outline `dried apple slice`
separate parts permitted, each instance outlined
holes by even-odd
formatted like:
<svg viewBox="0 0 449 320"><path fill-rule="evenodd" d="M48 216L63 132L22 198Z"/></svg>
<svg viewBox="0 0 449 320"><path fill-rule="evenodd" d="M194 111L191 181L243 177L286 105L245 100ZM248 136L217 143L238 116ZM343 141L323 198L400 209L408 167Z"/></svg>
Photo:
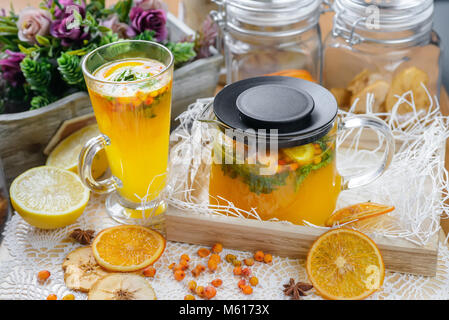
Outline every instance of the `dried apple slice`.
<svg viewBox="0 0 449 320"><path fill-rule="evenodd" d="M88 300L156 300L156 295L152 287L145 278L135 274L119 273L112 273L97 281L89 291Z"/></svg>
<svg viewBox="0 0 449 320"><path fill-rule="evenodd" d="M71 289L84 292L88 292L96 281L108 274L108 272L98 265L93 255L91 247L81 247L68 254L62 265L64 272L64 278L66 286Z"/></svg>
<svg viewBox="0 0 449 320"><path fill-rule="evenodd" d="M324 226L331 227L337 224L348 224L360 221L366 219L375 217L392 211L396 208L394 206L390 206L369 202L365 202L346 207L336 211L329 218L326 222Z"/></svg>
<svg viewBox="0 0 449 320"><path fill-rule="evenodd" d="M428 75L422 70L415 67L410 67L397 74L393 79L391 87L386 99L386 111L391 112L397 101L396 95L400 96L409 91L413 91L413 99L417 110L423 109L427 109L430 104L430 101L425 89L423 88L422 83L428 88L429 80ZM399 114L411 113L412 109L408 104L404 103L398 109Z"/></svg>
<svg viewBox="0 0 449 320"><path fill-rule="evenodd" d="M379 80L366 87L358 93L352 96L350 104L351 104L351 107L357 98L359 99L354 111L357 113L366 113L366 97L368 93L372 93L374 96L374 102L372 108L373 112L376 113L382 112L384 111L382 107L384 103L389 90L390 86L388 82L383 80Z"/></svg>

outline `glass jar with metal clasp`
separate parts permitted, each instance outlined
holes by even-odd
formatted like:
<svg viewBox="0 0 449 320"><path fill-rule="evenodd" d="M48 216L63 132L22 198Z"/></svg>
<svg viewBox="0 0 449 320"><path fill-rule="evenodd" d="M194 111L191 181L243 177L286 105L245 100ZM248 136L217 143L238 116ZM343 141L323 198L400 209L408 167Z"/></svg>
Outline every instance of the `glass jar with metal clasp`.
<svg viewBox="0 0 449 320"><path fill-rule="evenodd" d="M322 8L322 0L215 0L219 7L218 11L212 11L212 16L220 27L222 40L224 47L227 77L227 84L251 77L275 73L279 75L287 75L320 82L321 72L321 34L318 22Z"/></svg>
<svg viewBox="0 0 449 320"><path fill-rule="evenodd" d="M397 108L399 114L405 114L412 111L411 104L405 102L398 104L398 97L408 92L407 100L414 103L417 110L426 110L431 103L429 96L439 96L441 77L440 57L441 53L439 35L432 29L434 5L432 0L399 0L395 1L335 0L332 5L332 9L335 13L332 32L328 35L324 43L323 58L323 83L335 96L341 109L347 109L354 105L354 112L365 113L368 102L373 112L390 112ZM369 92L374 96L374 103L366 98Z"/></svg>

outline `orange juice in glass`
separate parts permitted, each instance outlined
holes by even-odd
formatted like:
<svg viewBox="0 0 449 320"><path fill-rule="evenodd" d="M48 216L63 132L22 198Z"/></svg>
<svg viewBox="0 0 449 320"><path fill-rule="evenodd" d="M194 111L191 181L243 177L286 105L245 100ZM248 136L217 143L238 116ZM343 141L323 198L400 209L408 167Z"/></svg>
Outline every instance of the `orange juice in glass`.
<svg viewBox="0 0 449 320"><path fill-rule="evenodd" d="M165 187L167 169L173 69L173 57L170 51L162 45L147 41L130 40L117 42L98 48L87 55L82 62L83 71L92 104L101 135L89 141L80 154L79 172L83 182L93 191L99 193L111 193L106 202L106 209L112 218L123 223L132 223L149 221L154 223L165 209L165 204L161 196ZM92 161L98 151L105 148L112 176L102 180L95 180L90 173Z"/></svg>

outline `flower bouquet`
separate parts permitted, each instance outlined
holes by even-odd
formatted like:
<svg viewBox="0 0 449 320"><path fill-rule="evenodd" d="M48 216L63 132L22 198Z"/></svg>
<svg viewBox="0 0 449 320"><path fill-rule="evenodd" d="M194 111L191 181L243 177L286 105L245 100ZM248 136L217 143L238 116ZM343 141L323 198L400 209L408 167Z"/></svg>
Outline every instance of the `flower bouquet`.
<svg viewBox="0 0 449 320"><path fill-rule="evenodd" d="M211 20L205 20L203 31L174 43L168 39L167 18L167 5L159 0L121 0L110 8L105 8L105 0L44 0L38 8L28 7L16 14L12 8L8 15L4 9L0 12L0 71L1 75L0 86L0 113L14 113L41 108L74 92L86 90L80 64L82 57L88 52L99 46L124 39L134 39L154 41L161 43L171 50L174 56L176 68L194 60L211 56L210 48L215 42L217 30Z"/></svg>

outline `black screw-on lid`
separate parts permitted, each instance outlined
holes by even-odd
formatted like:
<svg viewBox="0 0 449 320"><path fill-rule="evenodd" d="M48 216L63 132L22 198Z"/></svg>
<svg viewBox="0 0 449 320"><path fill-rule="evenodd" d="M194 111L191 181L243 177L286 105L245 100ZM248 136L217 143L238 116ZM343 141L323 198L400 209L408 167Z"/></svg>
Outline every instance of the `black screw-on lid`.
<svg viewBox="0 0 449 320"><path fill-rule="evenodd" d="M336 100L330 92L321 86L312 82L296 78L277 76L265 76L242 80L227 86L218 93L214 100L214 112L218 120L228 127L241 130L254 129L278 129L278 143L281 148L306 144L315 141L328 133L332 127L338 109Z"/></svg>

